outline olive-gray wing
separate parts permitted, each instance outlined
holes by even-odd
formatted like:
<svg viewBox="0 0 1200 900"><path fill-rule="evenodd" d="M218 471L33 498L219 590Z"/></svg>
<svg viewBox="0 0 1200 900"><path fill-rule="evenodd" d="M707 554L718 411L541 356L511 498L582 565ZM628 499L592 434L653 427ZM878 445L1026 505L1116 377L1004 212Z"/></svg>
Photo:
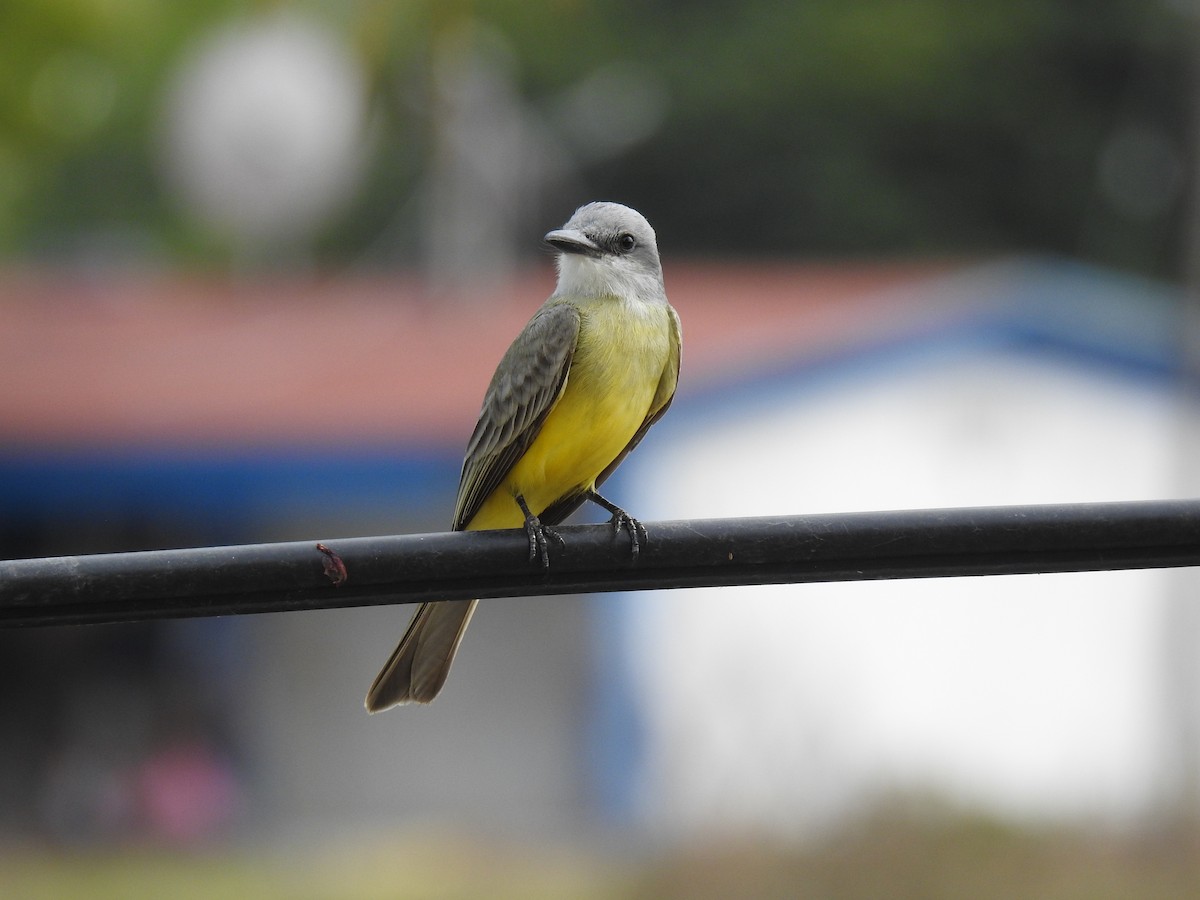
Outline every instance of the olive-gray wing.
<svg viewBox="0 0 1200 900"><path fill-rule="evenodd" d="M463 464L452 528L460 531L470 522L489 495L495 490L535 439L546 417L557 401L565 385L579 334L580 316L576 307L562 301L550 301L538 311L506 351L487 389L480 415L468 444Z"/></svg>

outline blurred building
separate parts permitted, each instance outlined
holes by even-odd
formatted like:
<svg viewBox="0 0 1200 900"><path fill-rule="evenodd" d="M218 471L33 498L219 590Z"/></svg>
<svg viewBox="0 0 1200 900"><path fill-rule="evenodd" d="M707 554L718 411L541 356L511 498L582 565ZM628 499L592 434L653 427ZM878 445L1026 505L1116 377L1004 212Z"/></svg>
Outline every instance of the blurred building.
<svg viewBox="0 0 1200 900"><path fill-rule="evenodd" d="M1195 726L1197 685L1178 683L1200 635L1178 635L1171 595L1187 572L1120 572L732 588L628 597L607 646L632 675L619 684L613 733L638 736L626 765L641 775L635 783L614 772L613 786L625 785L628 814L670 834L763 827L788 834L820 827L887 795L931 794L1002 816L1127 824L1158 812L1180 789L1198 760L1181 758ZM1184 411L1172 362L1177 346L1178 298L1153 284L1059 261L1015 260L965 269L892 291L887 306L914 314L861 341L766 366L760 374L688 402L627 469L625 486L651 517L682 518L1180 497Z"/></svg>
<svg viewBox="0 0 1200 900"><path fill-rule="evenodd" d="M491 600L482 606L444 695L431 707L366 717L360 698L406 624L408 609L383 608L0 633L8 721L0 734L6 827L100 834L157 823L142 786L200 768L224 818L267 830L432 824L550 834L607 821L672 835L721 826L792 830L819 825L889 791L928 791L1020 816L1128 815L1149 807L1163 789L1172 728L1158 655L1162 575L1112 574L772 588L622 597ZM490 306L431 302L406 280L208 282L176 278L82 281L10 276L0 285L1 336L0 556L14 556L441 530L450 516L461 451L495 362L552 284L548 269L499 290ZM1161 287L1058 261L953 266L674 265L665 275L685 328L683 379L676 407L612 481L612 497L644 519L996 503L1167 497L1174 493L1173 297Z"/></svg>

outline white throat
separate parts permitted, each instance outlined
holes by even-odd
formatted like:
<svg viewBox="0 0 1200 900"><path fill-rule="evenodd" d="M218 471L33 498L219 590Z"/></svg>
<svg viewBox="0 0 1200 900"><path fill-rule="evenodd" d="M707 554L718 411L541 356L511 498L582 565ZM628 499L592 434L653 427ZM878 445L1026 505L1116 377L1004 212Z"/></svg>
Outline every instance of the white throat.
<svg viewBox="0 0 1200 900"><path fill-rule="evenodd" d="M557 260L558 274L556 294L566 296L582 296L587 297L614 296L624 299L645 302L666 302L661 279L657 273L648 271L628 258L606 256L599 258L570 253L560 253Z"/></svg>

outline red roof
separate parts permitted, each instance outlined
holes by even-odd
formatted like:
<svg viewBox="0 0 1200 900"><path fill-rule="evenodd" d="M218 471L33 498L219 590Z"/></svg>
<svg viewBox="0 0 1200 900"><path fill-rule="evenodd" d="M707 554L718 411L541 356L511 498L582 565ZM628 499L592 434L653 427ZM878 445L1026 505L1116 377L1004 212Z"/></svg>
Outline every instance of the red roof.
<svg viewBox="0 0 1200 900"><path fill-rule="evenodd" d="M0 419L8 446L124 444L213 444L411 442L462 442L473 424L487 382L504 349L554 285L548 266L482 298L432 297L410 278L378 276L321 281L289 277L219 280L173 275L64 276L12 272L0 279ZM755 369L774 360L803 358L821 348L851 343L901 314L889 306L886 291L947 268L914 264L841 266L680 264L666 267L667 290L685 326L681 391Z"/></svg>

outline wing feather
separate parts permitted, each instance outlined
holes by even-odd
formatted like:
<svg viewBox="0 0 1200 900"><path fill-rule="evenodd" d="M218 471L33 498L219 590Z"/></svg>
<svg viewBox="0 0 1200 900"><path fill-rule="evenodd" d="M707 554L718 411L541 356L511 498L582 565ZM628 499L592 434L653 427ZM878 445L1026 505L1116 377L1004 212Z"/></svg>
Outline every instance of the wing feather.
<svg viewBox="0 0 1200 900"><path fill-rule="evenodd" d="M538 311L509 348L499 364L486 393L481 412L465 454L452 528L460 531L469 523L487 498L502 482L512 467L535 439L543 421L562 393L576 346L580 324L579 312L568 303L550 300Z"/></svg>

